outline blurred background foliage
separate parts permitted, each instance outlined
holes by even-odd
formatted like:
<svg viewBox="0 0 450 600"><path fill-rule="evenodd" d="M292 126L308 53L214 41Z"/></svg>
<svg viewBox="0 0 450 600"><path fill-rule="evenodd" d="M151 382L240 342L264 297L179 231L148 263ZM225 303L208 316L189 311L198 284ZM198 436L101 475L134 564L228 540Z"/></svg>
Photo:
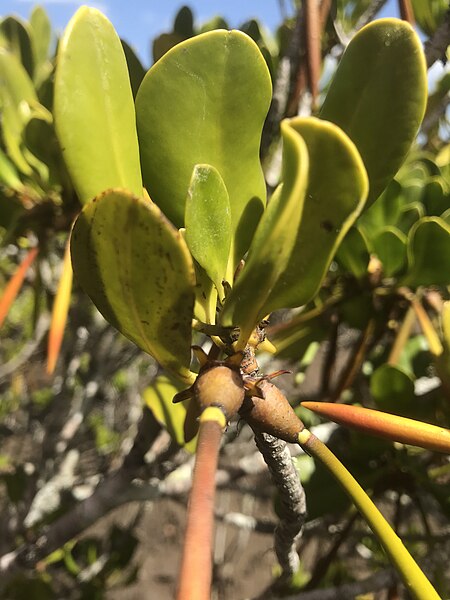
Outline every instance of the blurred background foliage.
<svg viewBox="0 0 450 600"><path fill-rule="evenodd" d="M191 448L179 449L184 410L167 411L177 387L157 365L105 322L79 288L61 283L68 268L63 258L71 225L81 206L68 175L53 125L52 104L57 37L43 8L36 6L27 21L5 14L0 21L0 502L0 566L6 572L0 598L113 598L134 589L134 598L146 597L142 587L144 556L139 550L139 527L156 511L169 528L171 502L182 504L187 493ZM275 356L261 354L260 363L268 371L289 368L293 375L284 378L285 392L303 420L324 438L362 484L384 508L443 596L450 594L449 568L450 464L447 456L370 438L320 421L298 405L305 398L356 403L448 427L450 423L450 134L448 109L450 74L444 71L433 79L423 126L405 164L374 204L360 216L343 241L318 296L303 308L272 314L266 333L276 348ZM319 106L343 49L354 32L377 15L381 2L337 0L324 13L321 41L322 72L316 101L305 78L301 28L303 3L298 1L274 33L254 18L239 27L256 42L268 66L276 94L264 130L261 153L269 191L277 185L280 168L279 122L285 115L310 114ZM304 558L302 587L334 586L357 579L358 569L369 575L387 566L385 559L335 483L304 454L295 458L307 494L309 518L301 551ZM242 430L236 444L225 447L223 472L228 472L228 486L238 494L238 512L250 511L263 535L254 553L270 548L274 514L264 521L260 513L277 506L253 449L250 432ZM175 14L172 29L150 41L154 62L179 42L206 31L229 26L220 15L199 24L188 5ZM443 27L450 28L447 2L411 0L414 16L427 51L428 66ZM215 586L219 598L238 598L245 592L255 597L272 578L270 568L256 578L250 591L239 581L245 574L226 576L226 557L217 550ZM46 557L28 551L64 514L76 535L90 525L94 528L74 542L60 534L58 548ZM169 557L170 568L155 551L151 558L157 567L148 584L170 597L178 554ZM52 346L55 324L55 302L64 284L67 298L65 334ZM134 96L146 71L127 41L123 41ZM132 504L135 512L119 513L125 523L99 518L115 507ZM94 507L93 518L79 519L89 497ZM390 582L389 598L404 597L398 584ZM171 434L160 432L146 405ZM11 553L19 549L17 568L10 569ZM164 493L149 483L156 479L167 484ZM236 423L230 430L229 442L237 435ZM291 66L291 79L286 82L286 64ZM446 43L437 59L445 61ZM357 561L348 560L356 547ZM16 278L15 291L7 285Z"/></svg>

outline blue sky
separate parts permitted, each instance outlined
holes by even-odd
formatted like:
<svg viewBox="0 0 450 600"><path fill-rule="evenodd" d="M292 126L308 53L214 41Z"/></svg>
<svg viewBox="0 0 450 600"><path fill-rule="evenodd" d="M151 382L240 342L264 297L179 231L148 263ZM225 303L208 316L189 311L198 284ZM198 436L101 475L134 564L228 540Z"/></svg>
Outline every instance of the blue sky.
<svg viewBox="0 0 450 600"><path fill-rule="evenodd" d="M252 17L258 17L270 30L274 30L281 21L280 4L279 0L197 0L121 0L97 0L92 2L72 0L44 0L39 2L47 11L54 27L58 32L62 31L70 18L79 6L86 4L98 8L107 15L114 25L120 36L134 47L146 67L150 66L150 42L157 34L170 29L176 12L184 4L188 4L193 11L196 21L200 23L218 14L224 16L231 27L235 27ZM0 16L16 14L27 19L36 0L1 0ZM383 16L398 16L391 0L383 11ZM292 4L289 0L285 0L284 4L289 10Z"/></svg>

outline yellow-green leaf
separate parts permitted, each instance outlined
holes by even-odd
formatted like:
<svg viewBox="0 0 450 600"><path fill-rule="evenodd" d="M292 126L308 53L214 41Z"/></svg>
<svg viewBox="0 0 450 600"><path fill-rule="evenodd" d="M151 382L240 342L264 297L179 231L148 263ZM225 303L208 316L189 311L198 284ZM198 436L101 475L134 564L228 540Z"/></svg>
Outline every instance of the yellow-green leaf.
<svg viewBox="0 0 450 600"><path fill-rule="evenodd" d="M398 170L416 136L425 111L427 94L427 81L425 60L420 39L409 24L399 19L387 18L376 20L361 29L349 43L336 71L320 113L320 117L338 124L353 141L360 152L368 174L370 187L368 201L368 206L377 198Z"/></svg>
<svg viewBox="0 0 450 600"><path fill-rule="evenodd" d="M71 246L73 267L77 279L106 319L142 349L152 355L163 366L186 382L192 382L192 376L189 370L190 359L191 325L194 300L194 271L191 257L182 236L167 220L155 204L132 196L128 191L115 189L105 192L86 205L77 220L73 229Z"/></svg>
<svg viewBox="0 0 450 600"><path fill-rule="evenodd" d="M119 187L128 189L137 196L141 196L142 189L133 97L125 57L120 40L112 25L105 16L93 8L81 7L70 21L59 44L55 84L54 110L56 129L68 168L81 202L86 202L108 188Z"/></svg>
<svg viewBox="0 0 450 600"><path fill-rule="evenodd" d="M140 87L136 100L137 121L144 183L151 197L178 228L183 226L186 197L193 169L196 164L208 164L216 168L222 177L229 195L233 231L235 240L233 251L235 265L247 250L265 204L266 190L259 158L259 151L262 128L271 98L271 80L265 61L255 43L242 32L217 30L199 35L174 46L149 70Z"/></svg>
<svg viewBox="0 0 450 600"><path fill-rule="evenodd" d="M305 304L316 294L327 271L330 263L341 241L359 214L366 200L368 188L367 176L363 163L355 146L345 133L335 125L316 118L298 118L291 120L291 125L304 139L308 151L309 159L308 183L300 225L289 260L270 295L266 308L271 311L279 308L296 307Z"/></svg>
<svg viewBox="0 0 450 600"><path fill-rule="evenodd" d="M251 245L245 267L238 277L234 287L227 297L221 316L222 323L227 326L239 326L241 330L241 344L244 346L254 328L267 312L267 300L280 275L286 267L296 238L302 212L307 183L308 165L308 153L302 137L291 125L290 121L284 121L281 126L283 141L283 183L273 195L259 224Z"/></svg>
<svg viewBox="0 0 450 600"><path fill-rule="evenodd" d="M217 288L221 301L224 296L222 282L226 277L226 273L232 237L230 205L227 191L219 173L213 166L205 165L195 165L188 192L185 210L185 239L193 257L206 272Z"/></svg>

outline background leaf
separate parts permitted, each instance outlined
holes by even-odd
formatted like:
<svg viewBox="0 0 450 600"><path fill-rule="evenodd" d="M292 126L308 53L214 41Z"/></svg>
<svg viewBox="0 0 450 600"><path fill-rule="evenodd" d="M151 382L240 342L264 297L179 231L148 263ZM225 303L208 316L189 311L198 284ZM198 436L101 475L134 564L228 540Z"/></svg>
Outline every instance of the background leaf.
<svg viewBox="0 0 450 600"><path fill-rule="evenodd" d="M426 67L421 42L409 23L396 19L389 18L377 20L364 27L352 38L339 64L320 113L321 118L334 122L346 132L358 148L368 173L370 187L368 201L368 206L377 198L400 167L417 133L425 111L427 92Z"/></svg>
<svg viewBox="0 0 450 600"><path fill-rule="evenodd" d="M408 260L409 266L407 275L403 281L404 285L416 287L420 285L450 285L450 226L442 219L438 217L424 217L417 222L411 230L408 237Z"/></svg>

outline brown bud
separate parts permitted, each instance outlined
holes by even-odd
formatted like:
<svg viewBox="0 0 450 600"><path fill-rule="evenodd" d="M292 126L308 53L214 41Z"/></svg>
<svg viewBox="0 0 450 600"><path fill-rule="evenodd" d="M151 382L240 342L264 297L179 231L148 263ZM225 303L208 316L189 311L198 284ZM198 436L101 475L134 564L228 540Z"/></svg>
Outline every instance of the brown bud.
<svg viewBox="0 0 450 600"><path fill-rule="evenodd" d="M250 424L252 428L262 433L267 433L287 442L293 443L297 443L298 439L298 433L304 429L304 425L297 416L284 395L276 386L267 380L263 380L258 385L264 395L264 399L254 396L246 399L240 411L240 415Z"/></svg>
<svg viewBox="0 0 450 600"><path fill-rule="evenodd" d="M244 395L245 391L242 377L238 369L223 365L217 365L200 372L198 377L194 384L194 394L201 411L210 406L216 406L222 409L227 419L231 418L240 408L244 399Z"/></svg>

